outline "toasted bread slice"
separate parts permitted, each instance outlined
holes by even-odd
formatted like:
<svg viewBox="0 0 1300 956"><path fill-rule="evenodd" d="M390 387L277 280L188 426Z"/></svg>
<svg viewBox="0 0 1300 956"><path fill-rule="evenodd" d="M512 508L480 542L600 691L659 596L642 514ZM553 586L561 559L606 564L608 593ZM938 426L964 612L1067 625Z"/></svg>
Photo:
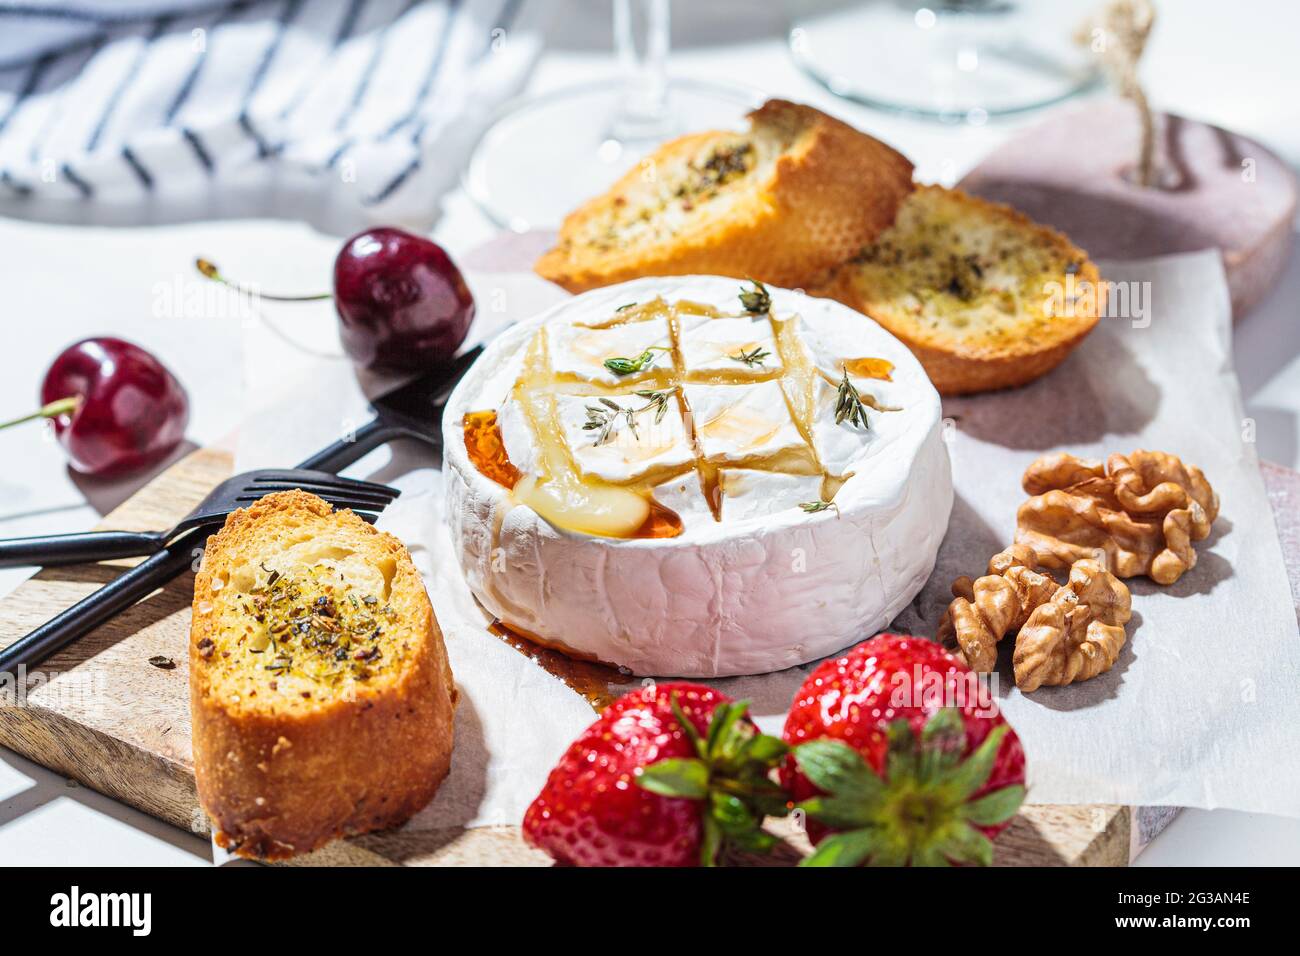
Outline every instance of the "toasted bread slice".
<svg viewBox="0 0 1300 956"><path fill-rule="evenodd" d="M421 579L401 541L377 531L350 511L333 512L323 500L300 490L272 494L231 516L209 544L195 584L190 652L190 678L193 751L200 803L216 825L216 841L243 856L277 860L310 851L337 837L391 827L406 820L430 800L449 770L456 694L440 630Z"/></svg>
<svg viewBox="0 0 1300 956"><path fill-rule="evenodd" d="M1096 266L1061 234L1035 223L1010 208L937 186L919 187L903 205L894 224L867 249L837 269L813 294L834 298L869 315L911 348L941 394L952 395L1020 385L1036 379L1058 365L1095 325L1105 298Z"/></svg>
<svg viewBox="0 0 1300 956"><path fill-rule="evenodd" d="M751 127L746 133L715 131L692 134L666 144L623 177L608 192L586 203L565 219L556 246L537 261L536 272L574 293L638 277L660 275L713 274L758 279L787 288L802 288L867 244L892 222L898 206L912 189L912 164L892 148L813 108L773 99L749 115Z"/></svg>

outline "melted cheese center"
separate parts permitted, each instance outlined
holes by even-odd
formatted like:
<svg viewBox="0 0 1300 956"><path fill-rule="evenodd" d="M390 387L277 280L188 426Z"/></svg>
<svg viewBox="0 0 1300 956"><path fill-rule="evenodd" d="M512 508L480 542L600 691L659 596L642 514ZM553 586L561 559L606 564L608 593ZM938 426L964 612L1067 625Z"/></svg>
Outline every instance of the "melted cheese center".
<svg viewBox="0 0 1300 956"><path fill-rule="evenodd" d="M695 471L715 520L721 520L722 468L741 468L787 475L821 476L822 501L831 501L848 474L832 474L819 458L813 438L818 376L824 378L795 333L795 321L768 314L726 313L710 305L688 301L670 304L658 297L648 302L626 306L600 321L563 329L558 347L563 349L563 370L558 372L545 327L531 339L510 397L521 411L537 450L533 473L521 475L495 448L500 439L493 417L484 442L485 412L466 416L466 441L481 472L510 488L515 503L528 506L556 527L587 534L619 538L675 536L683 531L680 518L653 498L656 485ZM850 359L845 368L856 376L888 379L893 365L879 358ZM709 340L708 333L727 335L723 329L702 328L713 320L752 322L753 329L742 327L735 348ZM688 368L682 357L685 337L698 328L706 332L703 351L692 339L692 354L714 356L702 367ZM574 371L575 362L597 366L597 373L587 381ZM637 342L631 353L604 354L621 342ZM624 481L605 459L633 467ZM489 460L477 461L474 447L493 450ZM572 412L585 407L586 420L575 424ZM610 331L631 325L625 337Z"/></svg>

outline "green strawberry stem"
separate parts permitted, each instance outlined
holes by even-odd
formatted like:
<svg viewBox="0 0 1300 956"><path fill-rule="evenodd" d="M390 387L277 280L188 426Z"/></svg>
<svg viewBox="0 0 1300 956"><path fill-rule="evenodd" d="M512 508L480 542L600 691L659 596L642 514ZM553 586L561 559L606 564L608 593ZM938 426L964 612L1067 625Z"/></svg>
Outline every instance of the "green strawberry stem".
<svg viewBox="0 0 1300 956"><path fill-rule="evenodd" d="M82 400L81 396L72 396L51 402L31 413L0 423L0 430L29 421L40 419L50 419L66 414L72 415L79 406Z"/></svg>
<svg viewBox="0 0 1300 956"><path fill-rule="evenodd" d="M784 759L789 749L777 738L763 734L745 717L750 702L742 700L718 705L703 738L691 720L685 716L674 693L671 703L673 713L694 749L696 757L663 759L644 768L634 777L639 787L661 796L694 800L704 803L700 861L703 866L716 866L724 848L731 847L766 854L776 842L776 838L761 828L765 816L785 816L789 811L788 795L772 778L772 773Z"/></svg>
<svg viewBox="0 0 1300 956"><path fill-rule="evenodd" d="M884 776L875 773L858 751L839 740L812 740L793 749L798 768L824 794L799 803L798 808L833 830L800 865L813 866L907 865L946 866L955 863L987 865L992 861L992 842L977 828L1003 823L1015 815L1025 796L1024 786L1009 786L972 800L991 775L998 748L1009 728L1005 725L994 728L971 756L962 758L965 736L960 714L954 709L940 709L927 722L918 738L906 720L894 720L887 729L888 741Z"/></svg>

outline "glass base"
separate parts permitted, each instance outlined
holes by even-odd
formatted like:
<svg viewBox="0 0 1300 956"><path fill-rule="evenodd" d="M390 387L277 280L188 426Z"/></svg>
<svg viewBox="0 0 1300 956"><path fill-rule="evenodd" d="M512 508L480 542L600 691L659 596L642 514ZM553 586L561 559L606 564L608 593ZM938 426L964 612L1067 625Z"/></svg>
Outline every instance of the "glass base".
<svg viewBox="0 0 1300 956"><path fill-rule="evenodd" d="M790 48L796 63L835 94L877 108L954 122L1025 111L1064 100L1093 85L1100 78L1092 55L1073 42L1074 31L1096 5L1095 0L1055 0L1051 3L1019 3L994 0L950 0L930 3L887 0L870 4L821 3L824 10L804 14L791 25Z"/></svg>
<svg viewBox="0 0 1300 956"><path fill-rule="evenodd" d="M711 129L744 129L746 114L766 98L758 90L679 79L668 80L663 110L654 116L626 111L627 89L619 80L565 88L539 97L514 101L503 106L475 148L463 178L466 191L497 225L518 232L542 228L557 228L566 215L587 199L604 191L644 156L668 140L684 134Z"/></svg>

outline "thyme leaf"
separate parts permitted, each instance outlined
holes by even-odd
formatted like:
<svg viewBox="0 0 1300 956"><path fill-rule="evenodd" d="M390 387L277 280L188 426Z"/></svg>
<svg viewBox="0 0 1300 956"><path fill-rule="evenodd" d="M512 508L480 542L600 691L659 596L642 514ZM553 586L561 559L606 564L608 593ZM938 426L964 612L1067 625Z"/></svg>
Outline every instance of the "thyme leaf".
<svg viewBox="0 0 1300 956"><path fill-rule="evenodd" d="M634 411L638 414L651 409L655 409L655 415L654 420L656 425L661 422L667 410L667 404L670 392L666 391L638 390L636 395L647 400L647 404Z"/></svg>
<svg viewBox="0 0 1300 956"><path fill-rule="evenodd" d="M764 360L772 354L760 346L756 346L752 351L746 352L743 348L736 354L727 356L730 358L751 367L758 365L764 365Z"/></svg>
<svg viewBox="0 0 1300 956"><path fill-rule="evenodd" d="M852 425L866 429L870 427L865 405L860 395L849 379L847 368L845 368L843 377L838 387L835 410L835 421L837 425L847 421Z"/></svg>
<svg viewBox="0 0 1300 956"><path fill-rule="evenodd" d="M638 408L624 407L607 398L599 398L600 405L586 405L587 421L582 425L583 430L598 431L593 446L600 446L611 439L620 423L624 423L634 437L639 439L635 416L654 409L654 422L659 425L667 411L671 391L638 390L634 394L638 397L646 399L646 404Z"/></svg>
<svg viewBox="0 0 1300 956"><path fill-rule="evenodd" d="M611 438L619 416L622 411L621 407L608 399L600 398L602 406L586 405L587 419L583 426L583 430L597 430L598 434L593 444L599 447Z"/></svg>
<svg viewBox="0 0 1300 956"><path fill-rule="evenodd" d="M742 306L746 312L753 314L764 314L770 311L771 305L770 295L763 284L756 280L750 280L751 288L747 290L742 286L739 298Z"/></svg>
<svg viewBox="0 0 1300 956"><path fill-rule="evenodd" d="M816 513L828 510L833 509L838 513L838 506L833 502L818 500L800 503L799 506L805 513Z"/></svg>

